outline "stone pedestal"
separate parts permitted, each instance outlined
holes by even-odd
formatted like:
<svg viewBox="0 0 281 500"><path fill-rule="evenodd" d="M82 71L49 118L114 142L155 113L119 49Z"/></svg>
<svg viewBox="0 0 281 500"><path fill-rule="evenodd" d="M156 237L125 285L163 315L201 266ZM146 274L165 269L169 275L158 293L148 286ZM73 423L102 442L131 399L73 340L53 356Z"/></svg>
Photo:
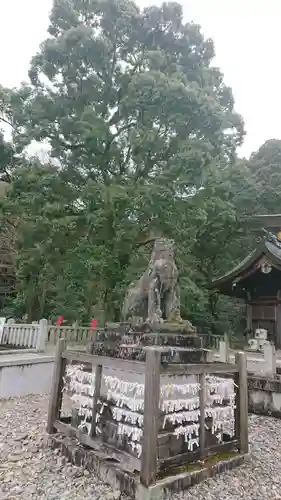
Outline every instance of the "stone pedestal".
<svg viewBox="0 0 281 500"><path fill-rule="evenodd" d="M144 361L146 357L145 348L149 346L159 346L162 351L163 362L176 363L200 363L207 362L207 355L208 351L201 348L201 342L194 328L189 322L184 322L179 324L164 323L160 325L150 325L147 323L140 324L133 326L127 323L110 325L104 330L96 333L96 337L93 342L89 345L88 352L93 354L133 360Z"/></svg>

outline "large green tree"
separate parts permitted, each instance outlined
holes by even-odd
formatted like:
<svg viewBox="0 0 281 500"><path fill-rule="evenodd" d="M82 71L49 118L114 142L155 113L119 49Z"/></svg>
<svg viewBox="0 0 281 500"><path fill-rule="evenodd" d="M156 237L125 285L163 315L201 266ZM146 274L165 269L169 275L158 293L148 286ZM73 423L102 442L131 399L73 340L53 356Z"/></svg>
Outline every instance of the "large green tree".
<svg viewBox="0 0 281 500"><path fill-rule="evenodd" d="M181 6L175 2L140 10L133 2L126 0L55 0L50 18L49 35L32 60L29 73L30 83L9 94L8 111L13 127L13 139L17 151L34 141L46 141L56 165L39 166L33 164L14 172L14 182L4 211L19 219L19 247L17 308L27 310L30 317L66 310L69 317L89 317L95 304L104 310L106 318L118 319L125 284L132 278L132 258L141 246L156 233L173 237L178 244L182 281L190 279L189 265L193 263L192 251L200 228L209 218L209 208L202 199L199 188L205 188L213 168L234 167L236 148L243 140L243 122L235 112L231 89L225 85L220 71L210 65L215 54L212 41L203 37L198 25L183 22Z"/></svg>
<svg viewBox="0 0 281 500"><path fill-rule="evenodd" d="M276 139L272 139L266 141L259 149L259 150L251 155L249 162L249 168L256 187L256 210L261 213L280 213L281 203L281 140Z"/></svg>
<svg viewBox="0 0 281 500"><path fill-rule="evenodd" d="M197 287L195 296L197 300L192 302L192 308L188 313L195 321L203 326L207 326L215 332L224 330L230 326L235 327L237 312L235 301L218 295L211 287L212 281L233 268L254 248L255 240L251 232L251 224L250 215L254 212L256 188L246 161L237 160L235 165L228 165L223 168L215 168L210 171L205 188L197 194L197 203L204 208L205 218L196 233L196 241L192 251L194 261L193 276Z"/></svg>

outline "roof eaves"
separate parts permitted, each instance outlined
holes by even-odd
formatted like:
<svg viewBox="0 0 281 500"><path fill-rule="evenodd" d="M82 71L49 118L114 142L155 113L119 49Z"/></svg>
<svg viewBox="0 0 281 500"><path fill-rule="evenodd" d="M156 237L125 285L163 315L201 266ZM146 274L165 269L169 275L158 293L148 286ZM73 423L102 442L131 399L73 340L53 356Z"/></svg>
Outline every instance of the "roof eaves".
<svg viewBox="0 0 281 500"><path fill-rule="evenodd" d="M224 275L214 280L213 281L210 286L211 289L218 288L222 285L233 279L244 271L257 260L265 253L269 253L264 241L257 248L253 251L240 263L236 266L230 271ZM281 260L280 263L281 265Z"/></svg>

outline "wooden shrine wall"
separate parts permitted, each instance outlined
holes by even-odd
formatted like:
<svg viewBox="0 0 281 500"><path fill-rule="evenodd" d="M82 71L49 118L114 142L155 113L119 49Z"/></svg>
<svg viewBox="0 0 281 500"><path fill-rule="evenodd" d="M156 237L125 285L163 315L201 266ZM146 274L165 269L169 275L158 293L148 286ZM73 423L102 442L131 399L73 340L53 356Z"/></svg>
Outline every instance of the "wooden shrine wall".
<svg viewBox="0 0 281 500"><path fill-rule="evenodd" d="M280 300L278 300L276 296L271 298L262 299L259 301L257 301L247 306L247 325L254 333L256 329L261 328L266 329L268 333L268 340L273 342L277 347L281 347L281 307Z"/></svg>

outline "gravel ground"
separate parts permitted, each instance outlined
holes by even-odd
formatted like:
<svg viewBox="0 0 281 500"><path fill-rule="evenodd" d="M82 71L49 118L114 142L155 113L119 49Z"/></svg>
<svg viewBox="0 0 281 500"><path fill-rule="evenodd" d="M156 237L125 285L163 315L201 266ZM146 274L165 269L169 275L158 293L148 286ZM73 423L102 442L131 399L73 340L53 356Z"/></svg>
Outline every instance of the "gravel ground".
<svg viewBox="0 0 281 500"><path fill-rule="evenodd" d="M8 499L37 500L45 499L50 500L108 500L121 499L119 493L106 486L87 472L63 462L65 460L45 445L45 427L48 398L44 396L28 396L23 398L0 401L0 500ZM281 499L281 420L270 418L250 416L250 428L251 457L246 464L228 473L223 474L194 487L180 495L173 495L173 500L240 500L268 500Z"/></svg>

